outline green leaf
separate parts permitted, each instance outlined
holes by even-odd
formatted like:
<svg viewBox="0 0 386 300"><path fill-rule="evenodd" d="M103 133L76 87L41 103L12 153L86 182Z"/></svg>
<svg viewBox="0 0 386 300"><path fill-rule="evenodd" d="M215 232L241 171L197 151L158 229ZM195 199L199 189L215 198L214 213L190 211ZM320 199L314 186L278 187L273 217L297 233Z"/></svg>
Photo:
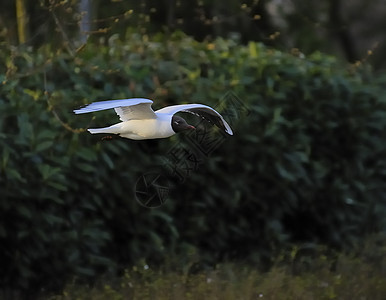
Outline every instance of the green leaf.
<svg viewBox="0 0 386 300"><path fill-rule="evenodd" d="M60 191L68 191L68 187L64 184L56 182L49 181L51 182L46 183L50 186Z"/></svg>
<svg viewBox="0 0 386 300"><path fill-rule="evenodd" d="M42 176L43 180L46 180L54 176L59 173L60 173L61 169L56 167L53 167L47 164L40 164L39 163L38 168Z"/></svg>
<svg viewBox="0 0 386 300"><path fill-rule="evenodd" d="M85 147L82 148L77 151L77 155L84 159L84 160L92 162L97 160L97 156L93 149Z"/></svg>
<svg viewBox="0 0 386 300"><path fill-rule="evenodd" d="M91 173L95 172L96 169L94 165L89 164L85 163L77 163L77 168L85 172Z"/></svg>
<svg viewBox="0 0 386 300"><path fill-rule="evenodd" d="M18 213L20 213L20 214L28 219L32 219L32 213L27 206L22 205L17 208Z"/></svg>
<svg viewBox="0 0 386 300"><path fill-rule="evenodd" d="M114 169L114 164L109 155L105 153L102 153L102 157L103 159L110 169Z"/></svg>
<svg viewBox="0 0 386 300"><path fill-rule="evenodd" d="M36 152L40 152L52 147L53 143L53 141L45 141L40 143L36 146L35 150Z"/></svg>
<svg viewBox="0 0 386 300"><path fill-rule="evenodd" d="M16 179L18 181L24 183L26 183L26 180L17 170L8 168L5 170L7 177L11 180Z"/></svg>

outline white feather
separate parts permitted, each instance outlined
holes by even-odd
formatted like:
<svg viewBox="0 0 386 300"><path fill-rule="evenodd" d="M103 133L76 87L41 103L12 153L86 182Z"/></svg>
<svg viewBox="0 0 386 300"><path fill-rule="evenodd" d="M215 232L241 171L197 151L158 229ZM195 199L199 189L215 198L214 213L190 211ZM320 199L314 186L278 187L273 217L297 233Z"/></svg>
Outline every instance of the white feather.
<svg viewBox="0 0 386 300"><path fill-rule="evenodd" d="M191 109L201 109L204 113L204 111L220 118L221 121L225 128L226 133L230 134L228 135L233 135L233 131L229 125L224 119L217 111L210 107L202 104L179 104L181 105L176 105L165 107L154 112L157 114L161 113L164 114L170 114L174 115L175 113L182 112L186 112L193 113L202 117L205 118L199 111L196 111L192 112Z"/></svg>
<svg viewBox="0 0 386 300"><path fill-rule="evenodd" d="M130 99L110 100L94 102L74 111L75 114L80 114L111 109L121 107L128 107L144 103L147 103L152 104L153 102L152 100L143 98L132 98Z"/></svg>
<svg viewBox="0 0 386 300"><path fill-rule="evenodd" d="M94 102L80 109L74 110L74 114L80 114L93 112L110 109L114 109L119 116L122 122L103 128L93 128L88 130L91 134L102 133L118 134L123 137L136 140L147 139L162 138L169 137L175 134L171 124L173 115L179 112L188 112L209 119L215 120L217 124L224 129L226 133L233 135L232 129L219 113L211 107L201 104L186 104L169 106L156 111L151 108L152 100L143 98L134 98L130 99L112 100Z"/></svg>

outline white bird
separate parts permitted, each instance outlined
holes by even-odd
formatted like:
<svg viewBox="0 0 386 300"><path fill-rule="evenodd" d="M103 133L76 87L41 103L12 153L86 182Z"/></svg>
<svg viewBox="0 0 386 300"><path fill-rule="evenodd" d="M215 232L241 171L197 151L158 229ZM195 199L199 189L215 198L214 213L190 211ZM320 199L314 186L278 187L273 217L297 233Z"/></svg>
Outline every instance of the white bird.
<svg viewBox="0 0 386 300"><path fill-rule="evenodd" d="M133 98L131 99L111 100L94 102L74 111L75 114L80 114L110 109L114 109L120 118L121 122L108 127L88 129L91 134L101 133L116 134L124 138L139 140L165 138L169 137L179 132L190 129L195 129L193 125L189 125L182 117L174 115L179 112L187 112L197 115L220 128L230 135L233 135L232 129L219 113L211 107L201 104L185 104L169 106L155 111L151 108L153 100L142 98Z"/></svg>

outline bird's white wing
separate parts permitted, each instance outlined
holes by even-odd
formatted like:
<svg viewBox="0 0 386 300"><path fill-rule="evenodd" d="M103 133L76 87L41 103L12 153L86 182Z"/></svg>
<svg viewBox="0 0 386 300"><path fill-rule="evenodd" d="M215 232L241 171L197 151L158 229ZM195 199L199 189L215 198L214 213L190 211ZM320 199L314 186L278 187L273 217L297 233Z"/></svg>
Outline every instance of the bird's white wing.
<svg viewBox="0 0 386 300"><path fill-rule="evenodd" d="M111 100L94 102L74 111L75 114L80 114L93 112L105 110L110 109L114 109L119 116L121 121L125 121L135 119L155 119L156 116L151 106L153 102L152 100L143 98L130 98L132 99Z"/></svg>
<svg viewBox="0 0 386 300"><path fill-rule="evenodd" d="M177 105L170 106L160 109L156 111L157 115L159 113L170 114L172 115L178 112L186 112L191 113L197 115L222 129L230 135L233 135L232 129L229 125L224 119L217 111L210 107L202 104L183 104Z"/></svg>

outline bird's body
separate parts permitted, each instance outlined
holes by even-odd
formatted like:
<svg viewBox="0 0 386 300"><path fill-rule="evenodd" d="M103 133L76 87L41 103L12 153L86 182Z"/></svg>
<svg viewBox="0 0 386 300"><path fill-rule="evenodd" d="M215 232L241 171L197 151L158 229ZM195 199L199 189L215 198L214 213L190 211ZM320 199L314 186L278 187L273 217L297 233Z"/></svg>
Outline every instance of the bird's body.
<svg viewBox="0 0 386 300"><path fill-rule="evenodd" d="M137 140L149 139L150 135L153 139L160 138L166 138L171 136L175 134L172 128L170 118L164 115L159 115L156 119L130 120L118 123L108 127L102 128L88 129L89 132L93 134L100 133L117 134L122 137Z"/></svg>
<svg viewBox="0 0 386 300"><path fill-rule="evenodd" d="M77 114L87 113L109 109L114 109L119 116L122 122L103 128L88 129L89 132L93 134L99 133L116 134L122 137L135 140L166 138L171 136L178 132L189 129L194 129L194 127L186 123L184 119L175 115L178 112L188 112L202 117L221 128L226 132L231 135L233 134L230 127L218 112L208 106L200 104L186 104L169 106L161 109L154 112L151 107L152 101L148 99L140 98L135 98L131 99L113 100L95 102L73 111Z"/></svg>

